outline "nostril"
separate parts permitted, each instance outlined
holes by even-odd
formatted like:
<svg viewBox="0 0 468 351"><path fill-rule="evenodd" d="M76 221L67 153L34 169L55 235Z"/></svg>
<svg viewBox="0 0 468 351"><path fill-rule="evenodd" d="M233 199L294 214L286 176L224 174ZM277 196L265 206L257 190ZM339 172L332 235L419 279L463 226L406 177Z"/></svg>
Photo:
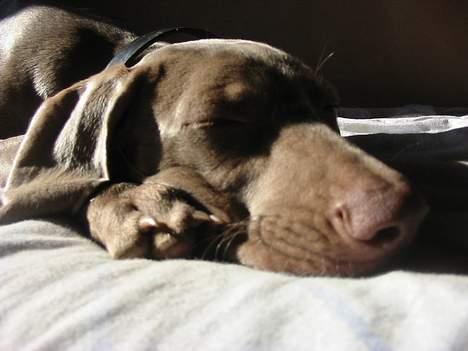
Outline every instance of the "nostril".
<svg viewBox="0 0 468 351"><path fill-rule="evenodd" d="M334 209L332 221L335 230L346 237L349 237L355 240L366 242L374 242L385 241L385 238L389 237L399 230L396 226L390 226L388 222L377 213L373 213L363 210L362 207L358 207L351 209L345 205L341 204Z"/></svg>
<svg viewBox="0 0 468 351"><path fill-rule="evenodd" d="M344 204L339 204L334 210L331 217L331 222L335 230L343 235L348 235L352 236L352 225L349 211Z"/></svg>
<svg viewBox="0 0 468 351"><path fill-rule="evenodd" d="M366 241L367 244L380 247L387 245L385 244L390 244L396 241L399 237L401 233L400 228L396 226L392 226L385 228L378 231L377 232L370 240Z"/></svg>
<svg viewBox="0 0 468 351"><path fill-rule="evenodd" d="M426 211L424 201L416 194L408 189L400 187L368 191L353 190L341 197L339 203L333 206L330 221L336 233L348 240L359 241L366 244L379 246L404 241L413 237Z"/></svg>
<svg viewBox="0 0 468 351"><path fill-rule="evenodd" d="M351 207L344 204L335 207L332 215L331 222L336 232L345 237L371 245L381 245L395 241L399 237L402 232L400 226L405 224L405 219L399 212L398 208L387 208L384 204L380 204L369 206L369 203L364 203L360 206L356 205Z"/></svg>

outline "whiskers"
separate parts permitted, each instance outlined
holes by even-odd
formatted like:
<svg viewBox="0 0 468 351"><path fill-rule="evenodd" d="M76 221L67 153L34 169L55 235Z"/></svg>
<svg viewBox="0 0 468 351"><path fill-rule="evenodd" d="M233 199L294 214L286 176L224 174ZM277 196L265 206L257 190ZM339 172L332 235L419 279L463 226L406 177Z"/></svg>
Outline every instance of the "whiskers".
<svg viewBox="0 0 468 351"><path fill-rule="evenodd" d="M324 45L324 46L318 59L316 66L314 70L314 73L318 80L319 79L323 79L322 70L324 66L335 54L335 52L329 52L327 55L327 45Z"/></svg>
<svg viewBox="0 0 468 351"><path fill-rule="evenodd" d="M249 218L241 221L225 225L222 231L215 234L216 235L211 235L201 240L197 246L203 250L198 258L205 260L225 261L229 260L228 254L230 249L234 243L246 240L248 224L251 222Z"/></svg>
<svg viewBox="0 0 468 351"><path fill-rule="evenodd" d="M335 54L335 52L332 52L325 56L323 56L321 55L314 70L315 75L319 77L322 77L321 72L324 66Z"/></svg>

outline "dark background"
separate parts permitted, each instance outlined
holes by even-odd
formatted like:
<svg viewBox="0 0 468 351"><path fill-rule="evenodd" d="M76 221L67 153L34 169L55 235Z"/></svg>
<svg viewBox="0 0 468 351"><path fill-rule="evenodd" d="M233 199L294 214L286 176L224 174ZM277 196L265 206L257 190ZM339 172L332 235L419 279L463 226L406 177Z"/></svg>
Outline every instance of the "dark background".
<svg viewBox="0 0 468 351"><path fill-rule="evenodd" d="M337 86L344 106L393 106L405 104L430 104L438 106L468 106L468 1L460 0L310 0L232 1L206 0L190 1L186 0L80 1L67 0L61 3L89 8L102 15L109 16L141 33L163 27L182 25L201 27L226 37L252 39L266 42L281 48L302 58L311 66L315 66L322 51L335 52L335 56L324 67L325 76Z"/></svg>

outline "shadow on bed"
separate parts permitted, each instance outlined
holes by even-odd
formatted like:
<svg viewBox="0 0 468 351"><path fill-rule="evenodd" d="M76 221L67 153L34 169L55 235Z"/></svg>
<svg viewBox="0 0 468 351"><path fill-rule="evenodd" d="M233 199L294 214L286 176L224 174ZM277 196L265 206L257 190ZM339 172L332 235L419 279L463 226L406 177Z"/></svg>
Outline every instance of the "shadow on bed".
<svg viewBox="0 0 468 351"><path fill-rule="evenodd" d="M399 269L423 272L451 273L468 274L468 237L466 228L468 228L468 164L464 161L468 159L468 128L459 128L439 133L423 133L393 134L381 133L349 136L349 140L397 170L401 172L410 179L412 184L424 195L431 209L430 213L423 225L416 241L405 254L406 258L397 264ZM435 124L445 117L432 116ZM401 121L401 127L404 128L405 122Z"/></svg>

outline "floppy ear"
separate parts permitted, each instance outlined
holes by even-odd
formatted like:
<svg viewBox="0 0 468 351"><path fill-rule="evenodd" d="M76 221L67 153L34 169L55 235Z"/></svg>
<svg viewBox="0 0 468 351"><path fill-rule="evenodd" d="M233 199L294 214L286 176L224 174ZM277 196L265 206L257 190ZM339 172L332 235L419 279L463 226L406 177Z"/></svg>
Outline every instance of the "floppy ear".
<svg viewBox="0 0 468 351"><path fill-rule="evenodd" d="M112 178L110 163L111 157L109 153L112 134L124 113L141 75L136 71L130 71L122 65L117 65L106 70L61 92L44 102L37 111L33 118L16 155L13 165L8 177L0 209L0 223L4 223L34 217L45 216L61 212L72 212L78 210L89 197L99 186Z"/></svg>

